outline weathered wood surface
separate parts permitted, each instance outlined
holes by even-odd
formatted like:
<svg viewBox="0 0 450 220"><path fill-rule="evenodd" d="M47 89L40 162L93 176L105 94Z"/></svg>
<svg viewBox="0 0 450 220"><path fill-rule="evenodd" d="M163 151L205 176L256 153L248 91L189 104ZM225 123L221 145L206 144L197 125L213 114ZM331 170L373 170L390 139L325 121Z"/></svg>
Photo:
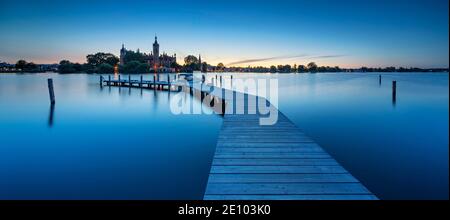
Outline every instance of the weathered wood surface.
<svg viewBox="0 0 450 220"><path fill-rule="evenodd" d="M259 126L259 117L265 117L258 114L224 114L222 127L219 135L206 189L204 196L204 200L372 200L378 198L374 195L316 143L308 137L284 115L278 111L278 120L276 124L269 126ZM222 98L223 93L217 90L213 94ZM233 100L225 97L228 103ZM248 103L244 102L245 107L248 107Z"/></svg>

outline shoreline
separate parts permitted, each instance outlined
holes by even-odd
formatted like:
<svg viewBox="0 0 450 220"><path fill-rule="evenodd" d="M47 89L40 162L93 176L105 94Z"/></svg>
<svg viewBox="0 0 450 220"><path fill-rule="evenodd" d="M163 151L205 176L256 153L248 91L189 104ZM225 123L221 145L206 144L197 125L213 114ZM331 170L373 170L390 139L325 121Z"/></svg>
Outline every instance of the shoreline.
<svg viewBox="0 0 450 220"><path fill-rule="evenodd" d="M381 74L400 73L402 74L413 73L419 74L424 73L449 73L448 69L447 71L443 70L444 71L420 71L402 72L398 71L390 72L379 72L375 71L371 72L356 71L348 72L343 71L341 72L301 72L303 73L293 72L288 73L280 72L205 72L200 74L225 74L229 73L240 74L256 74L254 73L261 74L316 74L327 73L327 74L331 73L340 74L338 73L350 74L373 73ZM0 74L38 74L53 73L61 75L87 74L88 75L113 75L116 73L94 73L80 72L68 73L48 72L0 72ZM154 73L119 73L117 74L132 75L137 75L156 74ZM173 73L157 73L160 74L177 74L186 73L184 72L177 72Z"/></svg>

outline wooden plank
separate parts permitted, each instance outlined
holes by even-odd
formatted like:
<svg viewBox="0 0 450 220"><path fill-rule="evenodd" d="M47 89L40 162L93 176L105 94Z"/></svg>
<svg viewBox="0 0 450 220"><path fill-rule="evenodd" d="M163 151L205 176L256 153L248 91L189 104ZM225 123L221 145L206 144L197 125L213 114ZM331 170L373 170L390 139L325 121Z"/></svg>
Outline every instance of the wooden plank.
<svg viewBox="0 0 450 220"><path fill-rule="evenodd" d="M204 198L206 200L375 200L378 198L371 194L340 194L334 195L330 194L322 195L296 195L292 194L288 195L234 195L228 194L230 195L205 195Z"/></svg>
<svg viewBox="0 0 450 220"><path fill-rule="evenodd" d="M211 194L220 195L234 194L238 195L241 194L251 194L249 195L257 194L272 195L307 194L320 194L318 195L327 194L367 194L371 193L360 183L272 183L274 184L268 183L208 183L205 194L207 195Z"/></svg>
<svg viewBox="0 0 450 220"><path fill-rule="evenodd" d="M255 152L266 153L270 152L273 153L292 153L311 152L325 152L320 148L306 148L296 147L298 148L291 147L263 148L243 147L237 147L233 148L231 147L227 147L225 148L216 148L216 153L220 154L233 153L251 153Z"/></svg>
<svg viewBox="0 0 450 220"><path fill-rule="evenodd" d="M212 165L223 165L221 166L228 165L240 166L249 165L265 165L278 166L276 165L282 166L303 165L303 166L307 165L311 166L324 165L339 165L335 160L330 158L322 159L274 159L270 158L256 159L244 159L240 158L232 159L226 159L214 158Z"/></svg>
<svg viewBox="0 0 450 220"><path fill-rule="evenodd" d="M270 158L275 159L279 159L283 158L288 159L288 158L295 159L308 159L317 158L315 159L324 158L330 158L332 157L328 154L324 153L263 153L257 152L259 153L234 153L220 154L216 153L214 157L214 158L233 159L239 158L252 159L250 158L257 159Z"/></svg>
<svg viewBox="0 0 450 220"><path fill-rule="evenodd" d="M210 173L293 173L347 173L347 171L340 166L324 166L326 165L320 166L263 166L259 165L249 166L220 166L212 165Z"/></svg>
<svg viewBox="0 0 450 220"><path fill-rule="evenodd" d="M226 147L247 147L262 148L269 147L267 148L280 147L291 147L316 148L321 148L311 140L312 141L307 141L288 143L273 143L269 142L259 143L227 143L221 142L217 144L217 148Z"/></svg>
<svg viewBox="0 0 450 220"><path fill-rule="evenodd" d="M341 174L283 174L270 174L264 173L262 174L210 174L209 179L209 183L299 183L303 182L308 183L324 183L328 182L335 183L333 182L354 183L359 183L352 175L347 173Z"/></svg>

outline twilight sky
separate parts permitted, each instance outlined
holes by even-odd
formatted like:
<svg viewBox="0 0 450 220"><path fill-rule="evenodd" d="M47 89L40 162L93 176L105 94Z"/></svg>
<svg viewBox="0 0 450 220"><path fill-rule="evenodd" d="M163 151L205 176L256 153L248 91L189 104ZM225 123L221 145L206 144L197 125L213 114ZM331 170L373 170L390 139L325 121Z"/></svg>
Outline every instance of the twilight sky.
<svg viewBox="0 0 450 220"><path fill-rule="evenodd" d="M350 67L368 66L373 67L397 66L416 67L449 67L449 23L448 0L351 0L333 1L318 0L300 1L271 0L250 1L240 0L214 1L181 1L177 0L117 1L113 0L103 1L90 0L70 1L42 1L0 0L0 61L15 63L19 58L38 63L56 63L63 59L68 59L74 62L84 62L87 54L102 51L118 55L122 42L129 49L139 49L144 52L150 52L156 32L161 52L176 53L179 63L183 63L182 58L189 54L202 55L202 59L214 65L220 62L237 66L257 65L302 64L314 61L319 65Z"/></svg>

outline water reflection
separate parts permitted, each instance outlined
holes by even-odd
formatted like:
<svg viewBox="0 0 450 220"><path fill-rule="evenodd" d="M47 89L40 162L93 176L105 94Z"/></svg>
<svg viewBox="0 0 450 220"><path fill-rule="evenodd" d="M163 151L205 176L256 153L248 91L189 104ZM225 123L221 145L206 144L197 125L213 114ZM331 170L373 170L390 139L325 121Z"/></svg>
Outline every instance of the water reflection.
<svg viewBox="0 0 450 220"><path fill-rule="evenodd" d="M396 81L392 81L392 104L395 108L396 102Z"/></svg>
<svg viewBox="0 0 450 220"><path fill-rule="evenodd" d="M51 127L53 126L54 114L54 112L55 104L51 104L50 107L49 113L48 126Z"/></svg>

